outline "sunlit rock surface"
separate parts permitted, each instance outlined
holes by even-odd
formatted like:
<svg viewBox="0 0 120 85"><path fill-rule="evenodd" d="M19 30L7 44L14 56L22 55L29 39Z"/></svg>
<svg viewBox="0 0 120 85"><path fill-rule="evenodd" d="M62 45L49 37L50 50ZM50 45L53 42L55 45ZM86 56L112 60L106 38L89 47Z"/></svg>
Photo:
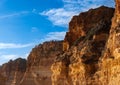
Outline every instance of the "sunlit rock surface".
<svg viewBox="0 0 120 85"><path fill-rule="evenodd" d="M51 79L51 77L52 73L50 68L52 64L54 61L54 60L58 54L62 53L62 41L52 41L48 42L44 42L44 43L39 45L32 49L32 50L28 57L27 62L27 69L22 80L21 79L20 85L50 85L52 84Z"/></svg>
<svg viewBox="0 0 120 85"><path fill-rule="evenodd" d="M108 78L104 77L105 78L101 79L104 75L104 73L101 68L103 68L105 64L102 65L101 63L102 63L101 59L103 58L104 51L106 47L106 43L108 39L111 26L111 20L113 16L114 12L114 9L103 6L100 7L95 9L91 9L87 12L81 13L80 15L76 16L73 17L69 24L69 30L66 34L63 44L63 50L64 52L58 56L55 62L51 67L51 69L53 73L51 78L52 80L52 85L106 85L108 84L106 79ZM108 66L110 65L109 63ZM101 70L100 72L98 71ZM106 70L105 72L107 72Z"/></svg>
<svg viewBox="0 0 120 85"><path fill-rule="evenodd" d="M64 41L54 41L46 42L37 46L33 48L27 59L27 63L22 61L20 62L21 58L14 61L9 61L8 63L4 64L0 67L0 85L120 85L120 0L115 0L116 4L115 12L113 8L109 8L104 6L94 9L90 9L89 11L81 13L78 15L73 16L73 17L69 24L69 29L67 33L66 34Z"/></svg>

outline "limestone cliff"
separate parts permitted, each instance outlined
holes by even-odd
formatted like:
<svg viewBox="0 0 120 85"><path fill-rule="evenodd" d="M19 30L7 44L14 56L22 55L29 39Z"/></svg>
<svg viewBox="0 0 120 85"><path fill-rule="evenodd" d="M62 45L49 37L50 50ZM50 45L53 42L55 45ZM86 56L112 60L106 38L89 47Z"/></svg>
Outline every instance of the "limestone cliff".
<svg viewBox="0 0 120 85"><path fill-rule="evenodd" d="M50 69L51 66L54 61L54 60L58 54L59 55L61 52L62 54L62 41L52 41L48 42L44 42L44 43L39 45L34 48L33 48L28 57L27 62L27 69L22 80L21 79L20 85L50 85L52 84L51 79L51 75L52 73Z"/></svg>
<svg viewBox="0 0 120 85"><path fill-rule="evenodd" d="M103 59L104 51L106 47L106 42L108 42L109 33L111 26L111 20L113 16L114 12L114 10L115 9L102 6L101 7L94 9L90 9L89 11L79 14L81 15L75 16L74 16L69 24L69 30L66 34L66 36L64 40L63 47L64 52L57 57L55 62L51 67L51 69L53 73L51 78L52 80L52 85L108 85L108 83L106 82L104 83L103 81L107 81L108 76L103 77L104 74L104 73L102 70L104 67L101 66L105 65L106 64L101 64L101 59ZM101 73L99 71L100 69L103 74L100 74ZM109 70L105 71L107 73L108 71ZM110 34L110 36L114 36L112 35ZM110 85L114 85L116 84L112 84ZM109 67L109 64L108 65Z"/></svg>
<svg viewBox="0 0 120 85"><path fill-rule="evenodd" d="M15 60L11 60L7 63L3 64L0 68L0 85L18 85L23 77L24 73L26 70L26 60L24 59L19 58Z"/></svg>

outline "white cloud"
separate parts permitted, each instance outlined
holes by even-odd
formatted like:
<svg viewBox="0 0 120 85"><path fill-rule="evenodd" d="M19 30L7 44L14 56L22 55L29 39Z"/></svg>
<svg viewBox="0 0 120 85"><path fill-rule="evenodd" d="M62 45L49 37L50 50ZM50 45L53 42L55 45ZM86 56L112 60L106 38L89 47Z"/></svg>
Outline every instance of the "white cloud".
<svg viewBox="0 0 120 85"><path fill-rule="evenodd" d="M65 36L66 32L62 31L64 32L51 32L46 35L44 39L41 40L41 42L53 40L63 40Z"/></svg>
<svg viewBox="0 0 120 85"><path fill-rule="evenodd" d="M34 45L32 44L20 44L8 43L0 43L0 49L4 49L15 48L23 48L28 47Z"/></svg>
<svg viewBox="0 0 120 85"><path fill-rule="evenodd" d="M28 55L28 54L19 55L11 54L1 54L0 57L0 65L2 65L4 63L8 62L10 60L14 60L21 57L21 58L25 58L26 59Z"/></svg>
<svg viewBox="0 0 120 85"><path fill-rule="evenodd" d="M77 14L77 12L71 11L67 11L67 10L63 8L58 8L60 9L52 9L48 11L43 11L45 12L40 13L41 15L48 16L48 19L53 22L54 25L63 26L67 26L65 25L69 22L67 21L70 21L71 17L76 14Z"/></svg>
<svg viewBox="0 0 120 85"><path fill-rule="evenodd" d="M17 59L15 58L19 56L15 55L11 55L13 54L9 55L1 55L0 58L2 58L4 60L9 59L7 60L13 59Z"/></svg>
<svg viewBox="0 0 120 85"><path fill-rule="evenodd" d="M22 11L20 12L12 13L10 14L2 15L1 14L0 19L4 19L13 17L23 15L30 13L27 11Z"/></svg>
<svg viewBox="0 0 120 85"><path fill-rule="evenodd" d="M2 63L7 63L8 61L12 59L13 60L17 58L19 56L11 54L9 55L3 55L5 54L2 55L1 53L0 58L0 65L4 64Z"/></svg>
<svg viewBox="0 0 120 85"><path fill-rule="evenodd" d="M48 17L48 21L49 19L53 24L54 25L61 26L65 26L63 27L67 26L69 21L71 20L72 16L77 15L81 12L85 11L91 8L95 8L102 5L113 7L114 7L114 0L62 0L64 5L62 6L64 7L59 8L55 8L48 10L44 11L40 13L39 14L43 16L47 16Z"/></svg>

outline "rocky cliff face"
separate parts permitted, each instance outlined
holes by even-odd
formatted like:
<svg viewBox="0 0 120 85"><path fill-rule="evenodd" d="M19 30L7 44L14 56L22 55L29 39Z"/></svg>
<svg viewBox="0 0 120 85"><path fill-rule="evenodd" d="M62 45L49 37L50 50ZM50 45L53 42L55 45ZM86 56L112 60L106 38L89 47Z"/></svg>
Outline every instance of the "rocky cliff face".
<svg viewBox="0 0 120 85"><path fill-rule="evenodd" d="M20 83L20 85L50 85L52 84L51 79L52 72L51 72L50 68L56 57L58 55L61 53L62 53L62 41L51 41L49 42L44 42L44 43L39 45L32 49L32 50L28 57L27 62L27 69L23 78Z"/></svg>
<svg viewBox="0 0 120 85"><path fill-rule="evenodd" d="M120 81L120 44L119 46L120 40L120 0L116 0L116 5L115 12L113 8L109 8L104 6L94 9L90 9L89 11L85 12L82 13L77 16L74 16L69 24L69 30L66 34L64 41L56 41L46 42L37 46L34 48L32 50L28 57L27 62L27 69L24 65L26 64L20 64L24 62L22 61L20 62L21 59L15 60L16 61L11 61L5 64L1 67L0 68L0 85L52 85L104 85L119 85Z"/></svg>
<svg viewBox="0 0 120 85"><path fill-rule="evenodd" d="M74 45L76 40L77 40L81 37L82 39L82 37L84 38L91 29L95 27L95 25L96 25L101 21L103 20L105 23L106 24L108 24L105 26L109 26L109 27L105 27L107 28L103 29L104 32L108 32L109 34L110 24L111 26L111 18L113 17L113 13L114 11L111 7L111 9L107 7L103 6L99 7L101 8L93 9L88 10L90 11L80 13L78 16L73 16L73 17L69 24L69 30L66 34L64 41L65 42L69 44L68 46L70 46Z"/></svg>
<svg viewBox="0 0 120 85"><path fill-rule="evenodd" d="M112 20L112 25L110 31L110 35L108 40L106 44L106 48L102 57L100 65L100 71L98 71L98 73L100 77L99 79L102 84L105 85L119 85L120 81L120 0L116 0L116 8L114 16ZM101 75L103 76L100 76Z"/></svg>
<svg viewBox="0 0 120 85"><path fill-rule="evenodd" d="M50 69L51 65L54 61L54 60L56 57L58 55L62 53L62 47L63 49L62 45L63 41L48 41L50 42L45 42L42 44L37 45L35 48L33 48L28 57L27 61L24 59L19 58L13 61L14 60L10 60L8 63L3 64L0 68L0 85L50 85L52 84L51 79L51 75L52 73Z"/></svg>
<svg viewBox="0 0 120 85"><path fill-rule="evenodd" d="M0 85L17 85L21 82L20 81L23 77L24 73L26 70L26 60L24 59L19 58L15 60L13 60L15 61L11 60L7 63L3 64L0 68Z"/></svg>
<svg viewBox="0 0 120 85"><path fill-rule="evenodd" d="M96 9L91 9L87 12L81 13L80 15L76 16L75 15L69 24L69 30L66 34L65 41L64 39L63 47L64 53L60 54L57 58L55 62L51 67L52 72L53 70L52 79L52 85L108 85L108 81L110 82L108 79L107 81L108 77L107 74L108 70L105 70L107 66L111 65L105 62L107 61L102 60L104 55L108 46L104 45L107 43L105 42L109 42L108 37L111 38L109 37L109 33L111 26L111 20L113 16L114 12L114 10L115 9L102 6ZM104 74L104 70L106 71L105 72L105 76ZM110 36L114 36L112 35L110 34ZM115 84L111 84L109 85L113 85ZM102 64L101 59L103 62Z"/></svg>
<svg viewBox="0 0 120 85"><path fill-rule="evenodd" d="M3 75L0 74L0 83L1 85L5 85L6 79Z"/></svg>

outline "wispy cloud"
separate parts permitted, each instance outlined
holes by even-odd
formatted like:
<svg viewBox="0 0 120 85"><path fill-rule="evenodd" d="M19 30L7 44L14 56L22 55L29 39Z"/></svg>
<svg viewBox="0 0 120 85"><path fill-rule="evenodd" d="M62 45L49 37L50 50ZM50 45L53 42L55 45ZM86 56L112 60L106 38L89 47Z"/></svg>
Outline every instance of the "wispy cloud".
<svg viewBox="0 0 120 85"><path fill-rule="evenodd" d="M11 54L1 54L0 57L0 65L2 65L2 64L7 62L12 59L12 60L16 59L20 57L23 58L27 58L28 54L19 55Z"/></svg>
<svg viewBox="0 0 120 85"><path fill-rule="evenodd" d="M23 11L19 12L9 14L3 15L2 16L1 14L0 19L4 19L13 17L17 16L24 15L29 13L29 11Z"/></svg>
<svg viewBox="0 0 120 85"><path fill-rule="evenodd" d="M0 43L0 49L4 49L17 48L23 48L28 47L34 45L32 44L20 44L8 43Z"/></svg>
<svg viewBox="0 0 120 85"><path fill-rule="evenodd" d="M62 6L64 7L59 8L55 8L48 10L46 10L40 13L39 14L43 16L47 16L48 20L49 20L54 24L52 25L63 26L67 26L69 21L71 20L72 16L77 15L81 12L85 11L91 8L95 8L102 5L113 7L114 7L114 0L62 0L64 5Z"/></svg>
<svg viewBox="0 0 120 85"><path fill-rule="evenodd" d="M53 40L63 40L65 36L66 32L62 31L64 32L51 32L47 34L44 38L44 39L41 40L41 42Z"/></svg>
<svg viewBox="0 0 120 85"><path fill-rule="evenodd" d="M63 26L67 26L65 25L69 22L67 21L70 21L71 17L76 14L77 14L77 12L71 11L67 11L67 10L63 8L58 8L60 9L52 9L48 11L43 11L45 12L40 13L41 15L48 16L48 19L53 22L54 25Z"/></svg>
<svg viewBox="0 0 120 85"><path fill-rule="evenodd" d="M17 55L9 54L11 55L1 55L0 58L2 58L2 60L6 60L15 59L19 56Z"/></svg>

